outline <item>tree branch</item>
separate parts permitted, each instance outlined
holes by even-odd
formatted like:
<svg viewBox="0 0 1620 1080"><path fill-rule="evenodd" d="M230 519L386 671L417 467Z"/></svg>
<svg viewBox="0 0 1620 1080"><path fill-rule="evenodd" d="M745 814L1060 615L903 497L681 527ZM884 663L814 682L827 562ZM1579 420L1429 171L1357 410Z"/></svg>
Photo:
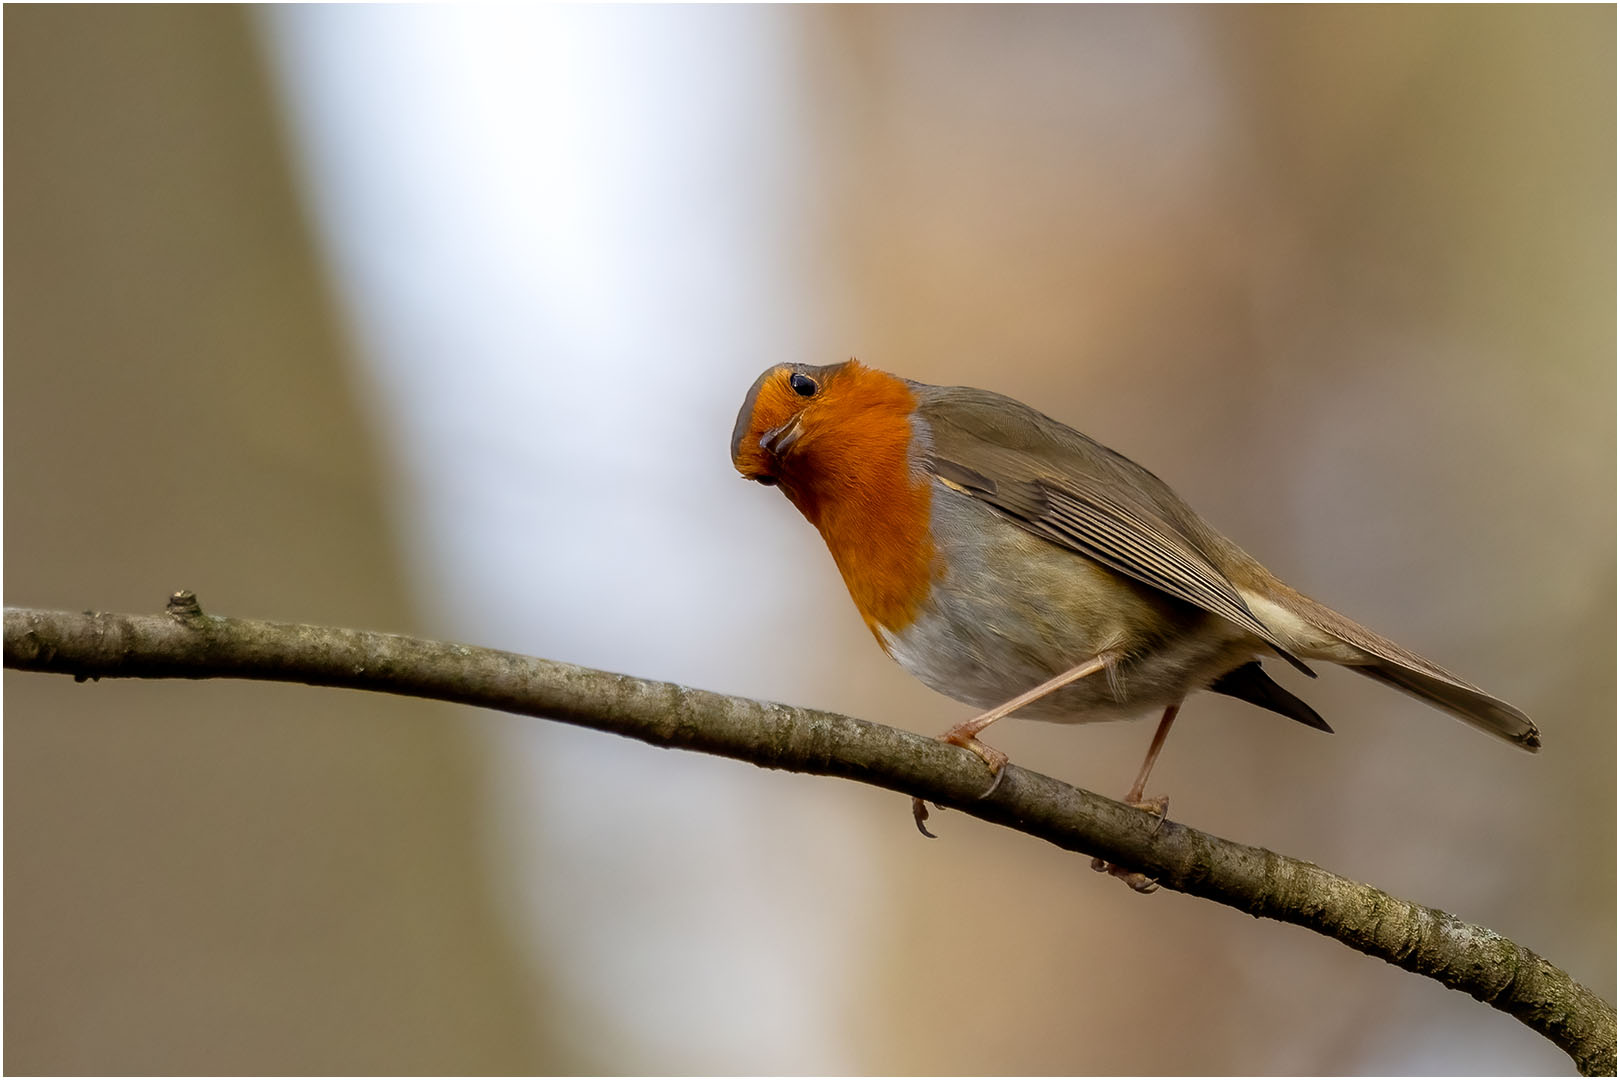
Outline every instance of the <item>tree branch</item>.
<svg viewBox="0 0 1620 1080"><path fill-rule="evenodd" d="M1285 856L1215 837L1012 765L987 798L984 766L975 756L936 740L837 714L740 698L483 648L378 633L205 616L190 593L176 593L164 615L83 614L7 608L5 615L5 667L91 678L241 678L303 683L424 697L558 720L669 747L707 752L770 768L846 778L922 798L1148 875L1166 888L1217 901L1244 912L1309 928L1365 953L1464 992L1517 1018L1565 1050L1586 1075L1614 1075L1616 1067L1615 1009L1545 959L1496 933Z"/></svg>

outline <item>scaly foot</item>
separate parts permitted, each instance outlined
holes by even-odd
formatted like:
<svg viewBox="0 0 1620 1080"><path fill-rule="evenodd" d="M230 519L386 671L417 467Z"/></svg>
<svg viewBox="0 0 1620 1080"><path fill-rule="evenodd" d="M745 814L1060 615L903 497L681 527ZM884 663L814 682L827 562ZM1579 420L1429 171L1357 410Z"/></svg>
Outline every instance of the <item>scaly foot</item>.
<svg viewBox="0 0 1620 1080"><path fill-rule="evenodd" d="M1107 873L1118 878L1134 890L1144 895L1159 889L1157 881L1140 872L1130 871L1099 858L1092 859L1091 866L1093 870ZM1167 817L1169 802L1168 796L1161 795L1150 799L1131 800L1126 805L1155 814L1158 820L1151 835L1156 835Z"/></svg>
<svg viewBox="0 0 1620 1080"><path fill-rule="evenodd" d="M967 749L981 758L994 775L990 785L979 798L987 798L996 791L1001 781L1005 767L1009 760L1008 755L979 741L975 736L983 726L970 721L952 728L938 737L942 741ZM912 803L913 818L917 828L926 838L937 838L924 824L929 814L922 798L913 798Z"/></svg>
<svg viewBox="0 0 1620 1080"><path fill-rule="evenodd" d="M974 753L984 761L994 777L994 781L981 798L989 795L999 783L1004 769L1009 760L1008 755L979 741L976 736L983 726L969 721L952 728L938 737L942 741L959 746Z"/></svg>

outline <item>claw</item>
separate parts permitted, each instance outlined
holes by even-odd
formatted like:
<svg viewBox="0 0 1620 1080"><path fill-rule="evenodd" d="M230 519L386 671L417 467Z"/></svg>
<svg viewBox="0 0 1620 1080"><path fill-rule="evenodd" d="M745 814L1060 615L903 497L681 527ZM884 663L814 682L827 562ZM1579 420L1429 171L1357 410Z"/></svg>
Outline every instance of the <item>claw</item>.
<svg viewBox="0 0 1620 1080"><path fill-rule="evenodd" d="M1169 802L1169 796L1161 795L1147 800L1130 803L1135 808L1155 814L1157 818L1153 831L1150 833L1150 837L1157 836L1167 818Z"/></svg>
<svg viewBox="0 0 1620 1080"><path fill-rule="evenodd" d="M1005 774L1004 768L995 771L993 778L989 786L979 797L981 800L988 798L996 792Z"/></svg>
<svg viewBox="0 0 1620 1080"><path fill-rule="evenodd" d="M927 838L938 838L927 829L924 823L929 815L923 799L914 797L912 801L912 811L915 824L920 833Z"/></svg>
<svg viewBox="0 0 1620 1080"><path fill-rule="evenodd" d="M967 725L960 725L938 737L942 741L967 749L982 759L994 775L989 787L980 795L980 799L988 798L998 789L1004 775L1005 767L1009 760L1006 754L977 740ZM922 799L914 797L912 801L913 818L918 829L925 837L937 838L924 824L929 814Z"/></svg>

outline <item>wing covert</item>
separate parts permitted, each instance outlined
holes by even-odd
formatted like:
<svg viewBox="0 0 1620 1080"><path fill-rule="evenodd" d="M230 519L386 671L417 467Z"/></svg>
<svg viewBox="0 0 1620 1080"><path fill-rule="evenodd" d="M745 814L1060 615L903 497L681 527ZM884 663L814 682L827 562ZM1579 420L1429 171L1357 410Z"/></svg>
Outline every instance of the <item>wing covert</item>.
<svg viewBox="0 0 1620 1080"><path fill-rule="evenodd" d="M1256 618L1234 586L1177 519L1198 519L1156 476L1084 436L1022 406L1006 442L988 442L985 433L954 425L951 410L930 409L934 440L928 466L942 481L996 509L1025 530L1090 558L1115 571L1225 619L1264 640L1295 667L1314 676L1310 669L1277 641L1270 630Z"/></svg>

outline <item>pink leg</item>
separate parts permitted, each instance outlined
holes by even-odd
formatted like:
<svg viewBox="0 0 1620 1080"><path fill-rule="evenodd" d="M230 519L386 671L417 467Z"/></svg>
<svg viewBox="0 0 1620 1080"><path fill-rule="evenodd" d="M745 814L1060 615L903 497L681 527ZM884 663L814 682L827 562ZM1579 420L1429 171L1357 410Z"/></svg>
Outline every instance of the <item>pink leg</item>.
<svg viewBox="0 0 1620 1080"><path fill-rule="evenodd" d="M939 737L943 741L968 749L982 759L991 770L994 780L982 797L988 797L1000 783L1002 771L1008 760L1006 754L979 741L977 735L998 720L1084 677L1106 670L1119 659L1118 653L1108 652L1091 658L1020 695L948 730ZM918 829L924 836L933 837L923 824L929 814L921 798L913 798L913 816Z"/></svg>
<svg viewBox="0 0 1620 1080"><path fill-rule="evenodd" d="M1148 778L1167 738L1171 726L1179 710L1180 702L1167 708L1156 730L1138 776L1124 800L1130 806L1157 813L1160 827L1167 815L1169 802L1167 795L1144 800L1144 792ZM1099 858L1093 858L1091 866L1095 870L1112 874L1139 892L1149 893L1157 889L1157 883L1141 873L1124 870Z"/></svg>
<svg viewBox="0 0 1620 1080"><path fill-rule="evenodd" d="M1116 654L1105 653L1088 660L1014 698L967 721L952 728L940 736L942 740L968 749L981 757L998 777L1008 760L1005 754L980 742L976 736L994 722L1082 678L1105 670L1118 659Z"/></svg>
<svg viewBox="0 0 1620 1080"><path fill-rule="evenodd" d="M1163 747L1172 724L1179 711L1180 703L1168 707L1163 715L1154 735L1136 780L1124 799L1128 804L1136 805L1141 803L1148 777Z"/></svg>

